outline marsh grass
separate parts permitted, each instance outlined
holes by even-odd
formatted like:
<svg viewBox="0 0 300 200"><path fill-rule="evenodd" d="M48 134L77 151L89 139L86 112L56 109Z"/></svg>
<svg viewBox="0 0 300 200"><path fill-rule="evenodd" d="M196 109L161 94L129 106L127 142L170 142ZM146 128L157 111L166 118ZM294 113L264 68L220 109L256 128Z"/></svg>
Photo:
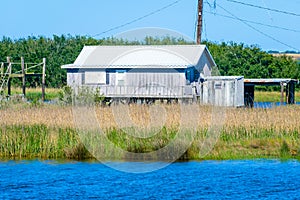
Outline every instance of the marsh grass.
<svg viewBox="0 0 300 200"><path fill-rule="evenodd" d="M95 154L100 155L101 159L131 159L111 149L109 143L123 150L134 153L146 153L155 151L166 146L177 137L180 123L180 105L161 105L165 110L165 122L151 121L152 115L158 115L155 109L151 111L149 106L139 105L130 105L128 114L135 127L126 127L128 119L124 118L124 122L115 122L117 107L96 107L95 111L102 131L107 141L99 144L96 139L101 136L97 133L87 133L86 138L81 138L77 127L73 121L72 108L49 105L38 107L16 105L12 107L0 109L0 157L28 159L34 158L51 159L65 158L74 159L91 159ZM203 158L198 155L208 134L208 129L211 124L212 108L208 106L200 106L200 112L197 116L190 112L190 116L197 117L197 135L191 136L188 124L184 128L185 134L173 148L174 153L192 139L192 143L180 159L212 159L216 160L231 159L276 158L300 158L300 110L299 106L278 107L271 109L237 109L231 108L226 110L226 120L219 138L213 150ZM163 158L153 153L154 157L144 159L172 159L172 152ZM136 137L139 131L144 131L142 137ZM194 111L187 107L188 112ZM120 128L120 123L125 126Z"/></svg>
<svg viewBox="0 0 300 200"><path fill-rule="evenodd" d="M59 158L66 157L63 150L69 146L75 146L78 142L76 134L72 129L50 128L44 125L12 125L10 126L3 126L0 130L1 142L0 149L0 153L1 157L22 158L42 158L46 159L51 158Z"/></svg>

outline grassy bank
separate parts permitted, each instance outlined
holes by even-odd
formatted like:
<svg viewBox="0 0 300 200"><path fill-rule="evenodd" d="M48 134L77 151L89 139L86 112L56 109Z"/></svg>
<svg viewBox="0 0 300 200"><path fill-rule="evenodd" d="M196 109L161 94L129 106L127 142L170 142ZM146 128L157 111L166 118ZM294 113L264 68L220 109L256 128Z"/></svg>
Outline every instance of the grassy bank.
<svg viewBox="0 0 300 200"><path fill-rule="evenodd" d="M88 150L99 159L131 159L120 151L114 152L109 145L134 153L149 153L165 147L178 136L179 125L181 122L180 105L162 105L165 112L165 122L160 125L159 111L151 111L151 107L135 105L128 107L130 120L123 118L118 118L118 112L125 107L99 107L95 110L98 122L104 132L102 135L94 132L91 128L86 129L84 137L80 133L78 127L74 125L72 107L63 107L46 105L39 107L19 106L11 107L0 110L0 157L24 159L31 158L54 159L62 158L79 159L86 159L94 157L87 150L83 144L87 144L85 140L89 141ZM199 156L203 143L207 140L209 128L211 124L212 108L201 106L197 115L199 123L192 143L181 159L211 159L215 160L232 159L275 158L300 158L300 125L299 120L300 110L298 106L279 107L272 109L227 109L226 114L226 120L222 128L221 134L212 150L203 158ZM144 159L173 159L173 153L177 151L191 139L190 128L185 126L183 135L178 143L171 148L171 153L163 157L154 153ZM135 137L137 130L152 137ZM192 112L194 108L186 108L188 116L195 116ZM133 124L125 124L131 120L140 129L129 127ZM151 122L151 116L156 116L158 121ZM121 130L120 126L126 127Z"/></svg>

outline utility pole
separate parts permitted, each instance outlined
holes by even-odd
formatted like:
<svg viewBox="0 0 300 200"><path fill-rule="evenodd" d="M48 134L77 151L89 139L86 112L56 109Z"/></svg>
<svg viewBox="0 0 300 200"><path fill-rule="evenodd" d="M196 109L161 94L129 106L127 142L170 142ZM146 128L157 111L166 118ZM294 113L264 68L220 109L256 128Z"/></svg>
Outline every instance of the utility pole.
<svg viewBox="0 0 300 200"><path fill-rule="evenodd" d="M203 0L198 0L198 16L197 31L197 44L201 44L202 27L203 17Z"/></svg>

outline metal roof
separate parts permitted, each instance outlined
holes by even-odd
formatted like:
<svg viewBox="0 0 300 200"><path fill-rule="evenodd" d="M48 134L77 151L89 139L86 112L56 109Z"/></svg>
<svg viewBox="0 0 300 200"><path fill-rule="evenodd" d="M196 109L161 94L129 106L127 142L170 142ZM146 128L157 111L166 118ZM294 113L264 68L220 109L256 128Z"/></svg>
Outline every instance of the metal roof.
<svg viewBox="0 0 300 200"><path fill-rule="evenodd" d="M244 80L245 84L249 84L264 85L280 85L282 83L291 83L289 82L299 83L299 80L291 79L277 78L273 78L275 79L246 79Z"/></svg>
<svg viewBox="0 0 300 200"><path fill-rule="evenodd" d="M165 67L170 68L180 68L189 66L193 65L194 67L205 60L209 67L217 66L216 65L210 53L205 45L169 45L153 46L149 45L145 46L138 45L140 46L86 46L84 47L74 63L74 64L63 65L62 68L66 69L79 68L131 68L135 67L144 68L161 68Z"/></svg>
<svg viewBox="0 0 300 200"><path fill-rule="evenodd" d="M158 65L154 64L150 65L108 65L110 66L104 65L83 65L85 66L79 65L69 64L67 65L63 65L62 68L65 69L80 69L78 68L91 69L102 68L109 69L120 68L124 69L141 68L150 68L154 69L159 68L163 68L167 66L169 68L182 69L183 67L187 67L191 65Z"/></svg>
<svg viewBox="0 0 300 200"><path fill-rule="evenodd" d="M207 80L240 80L244 78L243 76L209 76L204 78Z"/></svg>

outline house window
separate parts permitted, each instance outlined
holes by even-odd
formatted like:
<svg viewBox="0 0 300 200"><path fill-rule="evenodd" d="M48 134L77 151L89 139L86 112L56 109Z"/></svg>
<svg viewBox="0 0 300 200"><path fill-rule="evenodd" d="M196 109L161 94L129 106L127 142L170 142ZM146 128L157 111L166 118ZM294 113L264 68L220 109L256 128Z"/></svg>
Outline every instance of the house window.
<svg viewBox="0 0 300 200"><path fill-rule="evenodd" d="M188 83L197 82L200 77L200 74L198 70L193 66L194 67L188 67L185 72L186 79Z"/></svg>
<svg viewBox="0 0 300 200"><path fill-rule="evenodd" d="M122 86L125 85L126 71L124 70L117 70L116 73L116 85Z"/></svg>
<svg viewBox="0 0 300 200"><path fill-rule="evenodd" d="M110 83L110 76L109 72L106 72L106 85L109 85Z"/></svg>
<svg viewBox="0 0 300 200"><path fill-rule="evenodd" d="M106 72L102 71L85 71L84 77L85 75L84 81L85 79L85 84L106 84Z"/></svg>

